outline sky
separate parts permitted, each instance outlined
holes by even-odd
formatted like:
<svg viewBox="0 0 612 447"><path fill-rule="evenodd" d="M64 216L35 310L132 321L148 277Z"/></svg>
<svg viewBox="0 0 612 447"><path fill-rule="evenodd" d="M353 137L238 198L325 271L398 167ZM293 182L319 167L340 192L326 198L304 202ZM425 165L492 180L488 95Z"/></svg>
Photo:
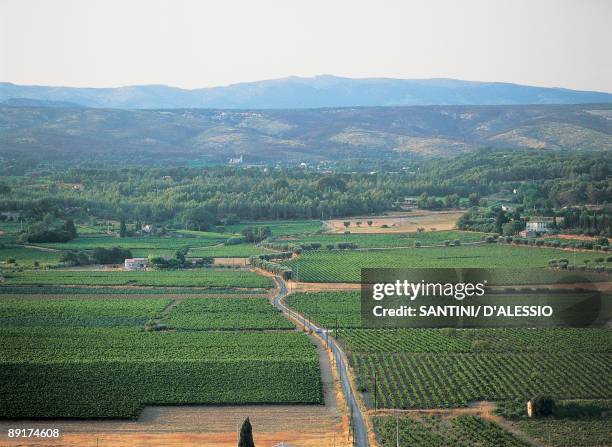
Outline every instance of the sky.
<svg viewBox="0 0 612 447"><path fill-rule="evenodd" d="M250 0L0 0L0 81L29 84L89 87L111 87L141 84L164 84L186 88L206 87L290 76L311 76L325 74L358 78L372 77L413 78L443 77L468 80L509 82L531 85L612 92L612 0L598 0Z"/></svg>

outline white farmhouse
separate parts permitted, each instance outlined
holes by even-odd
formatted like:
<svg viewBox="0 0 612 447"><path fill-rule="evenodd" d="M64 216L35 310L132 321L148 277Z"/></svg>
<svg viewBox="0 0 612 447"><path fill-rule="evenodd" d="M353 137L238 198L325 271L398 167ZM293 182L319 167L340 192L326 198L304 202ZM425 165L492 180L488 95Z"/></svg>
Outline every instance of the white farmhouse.
<svg viewBox="0 0 612 447"><path fill-rule="evenodd" d="M555 226L555 222L557 223L564 222L562 217L557 218L553 217L533 217L526 223L526 227L524 232L525 236L523 237L535 237L544 234L550 233L554 230Z"/></svg>
<svg viewBox="0 0 612 447"><path fill-rule="evenodd" d="M526 231L528 232L539 233L546 233L548 230L548 226L549 222L540 220L534 220L526 223Z"/></svg>
<svg viewBox="0 0 612 447"><path fill-rule="evenodd" d="M131 271L136 270L143 270L147 268L149 264L149 262L148 258L129 258L124 260L124 269L127 270Z"/></svg>

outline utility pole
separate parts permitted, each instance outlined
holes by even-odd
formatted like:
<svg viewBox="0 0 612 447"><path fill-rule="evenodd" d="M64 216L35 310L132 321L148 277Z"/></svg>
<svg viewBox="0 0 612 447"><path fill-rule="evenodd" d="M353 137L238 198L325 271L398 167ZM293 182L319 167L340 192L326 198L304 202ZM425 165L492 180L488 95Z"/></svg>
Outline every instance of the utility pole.
<svg viewBox="0 0 612 447"><path fill-rule="evenodd" d="M396 447L400 447L399 438L399 416L396 412Z"/></svg>
<svg viewBox="0 0 612 447"><path fill-rule="evenodd" d="M336 317L335 332L335 336L337 340L338 337L338 316L336 313Z"/></svg>

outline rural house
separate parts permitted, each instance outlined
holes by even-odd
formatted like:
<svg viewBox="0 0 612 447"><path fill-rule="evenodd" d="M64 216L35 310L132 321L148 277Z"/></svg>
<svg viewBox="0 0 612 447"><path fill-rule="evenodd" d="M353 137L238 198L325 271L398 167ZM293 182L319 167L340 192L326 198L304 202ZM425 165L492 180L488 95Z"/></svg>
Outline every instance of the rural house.
<svg viewBox="0 0 612 447"><path fill-rule="evenodd" d="M133 271L134 270L143 270L147 268L149 263L149 262L148 258L129 258L124 260L124 269L127 270Z"/></svg>

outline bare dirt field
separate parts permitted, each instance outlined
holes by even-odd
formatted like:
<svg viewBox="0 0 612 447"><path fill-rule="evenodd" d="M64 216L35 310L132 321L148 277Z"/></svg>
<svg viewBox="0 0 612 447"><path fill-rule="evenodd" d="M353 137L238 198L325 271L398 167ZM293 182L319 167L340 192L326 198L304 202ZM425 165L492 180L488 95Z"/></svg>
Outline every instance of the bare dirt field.
<svg viewBox="0 0 612 447"><path fill-rule="evenodd" d="M271 446L284 442L297 446L311 447L318 446L348 446L346 440L346 421L333 407L296 405L292 406L192 406L170 407L146 407L138 421L6 421L0 422L0 445L8 447L21 446L83 447L88 446L96 447L177 446L192 446L223 447L236 445L241 424L247 416L251 418L256 446ZM9 428L59 428L62 435L58 440L12 440L6 437Z"/></svg>
<svg viewBox="0 0 612 447"><path fill-rule="evenodd" d="M415 232L419 228L425 228L426 232L433 229L440 230L447 230L454 229L457 219L465 212L461 210L447 211L432 211L414 210L416 211L396 212L381 216L373 216L357 217L342 219L337 219L326 221L326 225L331 233L343 233L346 229L344 222L350 222L349 231L357 234ZM370 220L372 221L371 227L366 223ZM357 222L362 222L358 226Z"/></svg>
<svg viewBox="0 0 612 447"><path fill-rule="evenodd" d="M313 292L336 291L341 291L360 290L361 286L359 283L306 283L302 282L288 281L287 286L290 292Z"/></svg>
<svg viewBox="0 0 612 447"><path fill-rule="evenodd" d="M244 267L248 266L249 262L249 257L243 258L214 258L214 265L220 266L220 265L224 266L239 267Z"/></svg>
<svg viewBox="0 0 612 447"><path fill-rule="evenodd" d="M577 235L571 234L559 234L555 235L545 235L544 238L561 239L569 240L588 241L594 241L598 238L597 237L591 236Z"/></svg>

